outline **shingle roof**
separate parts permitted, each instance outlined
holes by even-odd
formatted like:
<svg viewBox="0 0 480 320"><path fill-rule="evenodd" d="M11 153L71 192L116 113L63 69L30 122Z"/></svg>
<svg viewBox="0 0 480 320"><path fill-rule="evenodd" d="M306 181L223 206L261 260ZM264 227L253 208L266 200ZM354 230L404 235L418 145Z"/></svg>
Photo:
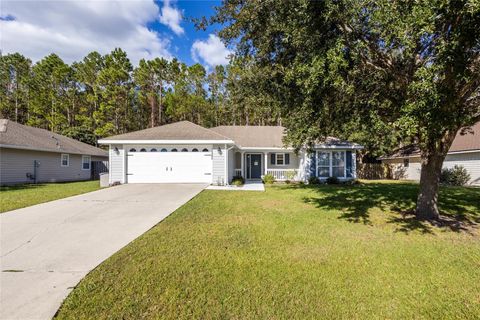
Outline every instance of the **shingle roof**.
<svg viewBox="0 0 480 320"><path fill-rule="evenodd" d="M24 149L64 153L78 154L98 156L108 156L107 152L101 149L61 135L42 129L23 125L7 119L0 119L0 145L4 147Z"/></svg>
<svg viewBox="0 0 480 320"><path fill-rule="evenodd" d="M454 152L471 151L476 150L480 150L480 121L473 126L472 125L471 130L467 130L464 135L461 130L458 132L449 150L449 153ZM420 150L417 146L412 144L395 150L391 155L379 157L379 159L388 159L410 157L415 157L420 156Z"/></svg>
<svg viewBox="0 0 480 320"><path fill-rule="evenodd" d="M281 126L220 126L209 129L228 137L234 141L236 145L244 148L249 147L256 148L260 147L281 148L283 147L283 143L282 139L284 135L285 128Z"/></svg>
<svg viewBox="0 0 480 320"><path fill-rule="evenodd" d="M119 135L108 137L102 140L177 140L230 140L230 139L218 133L188 121L182 121L178 122L141 130Z"/></svg>
<svg viewBox="0 0 480 320"><path fill-rule="evenodd" d="M450 152L455 152L471 150L480 150L480 122L475 124L475 125L471 127L473 134L468 131L462 136L461 131L457 134L455 139L449 151Z"/></svg>

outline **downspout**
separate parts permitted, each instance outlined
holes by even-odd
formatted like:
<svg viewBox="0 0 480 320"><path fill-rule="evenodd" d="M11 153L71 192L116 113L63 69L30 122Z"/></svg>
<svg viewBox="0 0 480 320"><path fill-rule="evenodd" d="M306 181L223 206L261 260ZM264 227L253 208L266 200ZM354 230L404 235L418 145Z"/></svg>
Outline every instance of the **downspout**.
<svg viewBox="0 0 480 320"><path fill-rule="evenodd" d="M224 184L227 185L229 185L228 178L228 155L229 151L233 149L235 147L233 146L227 149L227 144L225 144L226 155L225 156L225 180Z"/></svg>

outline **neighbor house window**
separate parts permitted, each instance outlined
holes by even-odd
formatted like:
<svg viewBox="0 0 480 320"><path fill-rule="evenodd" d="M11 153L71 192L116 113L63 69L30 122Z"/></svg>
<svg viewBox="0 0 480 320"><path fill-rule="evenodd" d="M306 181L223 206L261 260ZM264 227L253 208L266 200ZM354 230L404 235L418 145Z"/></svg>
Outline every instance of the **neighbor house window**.
<svg viewBox="0 0 480 320"><path fill-rule="evenodd" d="M210 151L206 148L205 148L201 151L204 152L208 152Z"/></svg>
<svg viewBox="0 0 480 320"><path fill-rule="evenodd" d="M136 149L134 148L132 148L128 151L131 152L136 152Z"/></svg>
<svg viewBox="0 0 480 320"><path fill-rule="evenodd" d="M85 170L90 170L91 162L91 157L87 155L83 155L85 156L82 156L82 169Z"/></svg>
<svg viewBox="0 0 480 320"><path fill-rule="evenodd" d="M343 151L335 151L333 152L332 153L332 176L337 177L345 177L345 152Z"/></svg>
<svg viewBox="0 0 480 320"><path fill-rule="evenodd" d="M149 151L153 152L157 152L157 149L155 148L153 148Z"/></svg>
<svg viewBox="0 0 480 320"><path fill-rule="evenodd" d="M318 152L318 158L317 156L318 162L318 169L317 176L320 177L329 177L330 175L330 152Z"/></svg>
<svg viewBox="0 0 480 320"><path fill-rule="evenodd" d="M175 148L171 149L171 152L175 152L179 151Z"/></svg>
<svg viewBox="0 0 480 320"><path fill-rule="evenodd" d="M272 153L271 156L271 164L274 165L280 165L278 166L289 165L290 163L290 154L286 153Z"/></svg>
<svg viewBox="0 0 480 320"><path fill-rule="evenodd" d="M61 166L64 167L68 167L69 165L69 154L61 154Z"/></svg>
<svg viewBox="0 0 480 320"><path fill-rule="evenodd" d="M144 148L140 149L140 152L144 152L148 151Z"/></svg>
<svg viewBox="0 0 480 320"><path fill-rule="evenodd" d="M198 149L197 148L193 148L192 151L193 152L198 152Z"/></svg>
<svg viewBox="0 0 480 320"><path fill-rule="evenodd" d="M403 160L404 166L405 167L409 167L409 159L408 158Z"/></svg>
<svg viewBox="0 0 480 320"><path fill-rule="evenodd" d="M180 151L184 152L188 152L188 149L186 148L184 148Z"/></svg>
<svg viewBox="0 0 480 320"><path fill-rule="evenodd" d="M164 148L163 149L162 147L161 152L167 152L168 150Z"/></svg>

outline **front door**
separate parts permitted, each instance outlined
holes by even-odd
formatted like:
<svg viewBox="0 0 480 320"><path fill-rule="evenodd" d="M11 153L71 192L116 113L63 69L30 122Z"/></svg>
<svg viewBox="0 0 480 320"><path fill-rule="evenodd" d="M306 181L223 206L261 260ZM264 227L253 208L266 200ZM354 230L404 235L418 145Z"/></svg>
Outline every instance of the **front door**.
<svg viewBox="0 0 480 320"><path fill-rule="evenodd" d="M247 178L250 179L259 179L261 178L262 170L262 166L261 162L262 156L259 154L249 154L251 155L247 155L247 166L248 164L247 173Z"/></svg>

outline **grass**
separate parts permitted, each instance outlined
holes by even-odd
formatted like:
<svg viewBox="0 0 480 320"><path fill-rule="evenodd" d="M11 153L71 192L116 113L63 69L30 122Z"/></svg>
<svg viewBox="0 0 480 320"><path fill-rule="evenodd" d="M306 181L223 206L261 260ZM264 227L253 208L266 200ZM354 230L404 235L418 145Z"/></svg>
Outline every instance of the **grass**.
<svg viewBox="0 0 480 320"><path fill-rule="evenodd" d="M39 184L29 184L10 186L6 186L0 187L0 212L4 212L29 206L63 198L88 192L94 191L100 188L98 181L83 181L81 182L55 183Z"/></svg>
<svg viewBox="0 0 480 320"><path fill-rule="evenodd" d="M378 182L355 186L324 186L316 187L285 185L268 187L265 192L204 191L162 222L110 258L89 274L70 294L57 314L57 319L138 319L153 318L176 319L285 319L341 318L352 319L408 319L415 318L446 319L478 319L480 312L480 237L476 224L480 223L480 188L442 188L440 201L443 215L459 218L465 227L460 228L449 226L439 227L404 216L400 212L413 208L418 185L406 183L386 183Z"/></svg>

